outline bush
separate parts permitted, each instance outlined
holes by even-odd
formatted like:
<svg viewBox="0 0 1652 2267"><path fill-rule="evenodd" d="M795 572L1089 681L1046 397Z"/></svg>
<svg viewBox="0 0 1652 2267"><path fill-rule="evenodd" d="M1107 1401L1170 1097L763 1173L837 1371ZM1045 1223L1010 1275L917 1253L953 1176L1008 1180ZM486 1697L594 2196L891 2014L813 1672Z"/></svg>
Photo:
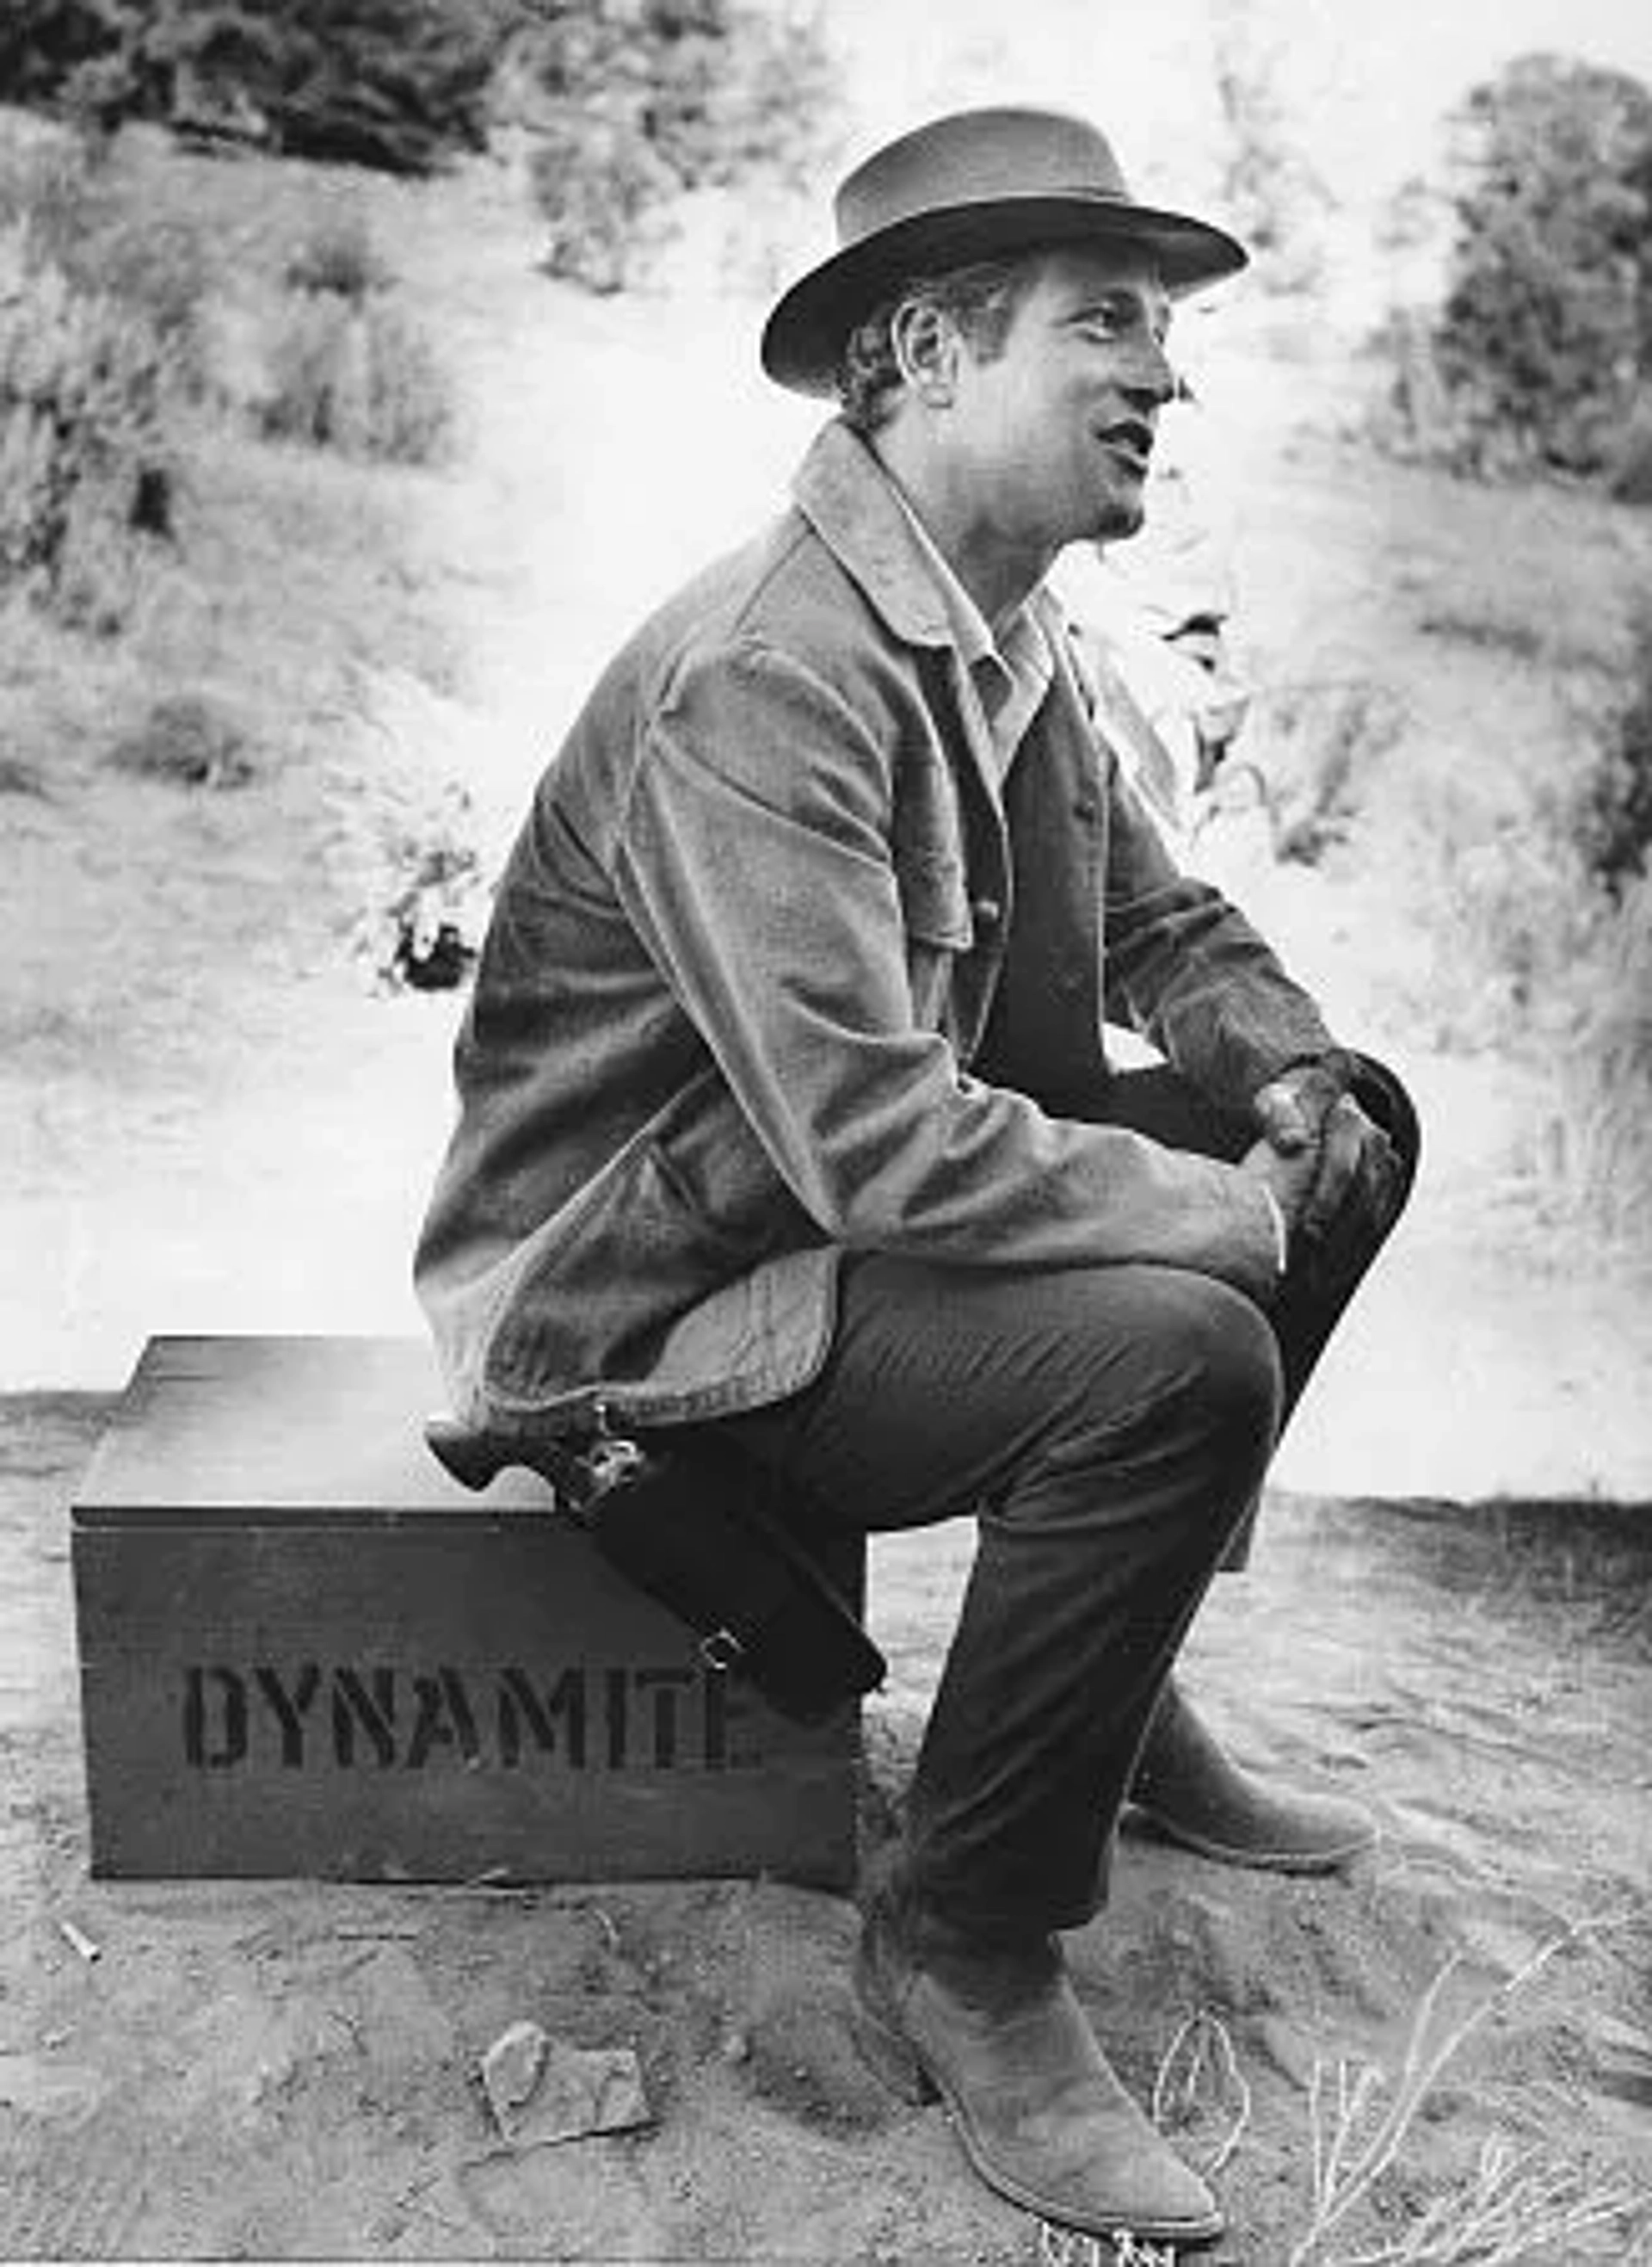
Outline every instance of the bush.
<svg viewBox="0 0 1652 2267"><path fill-rule="evenodd" d="M256 772L240 726L211 700L195 693L164 696L155 701L140 724L120 737L110 748L108 759L119 769L169 785L223 789L245 785Z"/></svg>
<svg viewBox="0 0 1652 2267"><path fill-rule="evenodd" d="M1641 507L1652 505L1652 386L1643 387L1614 448L1610 488L1613 497L1621 503Z"/></svg>
<svg viewBox="0 0 1652 2267"><path fill-rule="evenodd" d="M289 250L282 268L282 282L291 290L334 296L358 308L394 282L393 272L376 247L367 219L357 209L328 208L313 219L303 238Z"/></svg>
<svg viewBox="0 0 1652 2267"><path fill-rule="evenodd" d="M0 222L22 228L26 256L36 265L57 268L79 291L105 299L134 314L170 356L174 379L188 392L200 392L207 371L206 312L219 280L217 261L204 226L179 214L155 216L142 209L142 193L118 164L91 165L80 146L64 142L0 168Z"/></svg>
<svg viewBox="0 0 1652 2267"><path fill-rule="evenodd" d="M202 121L245 121L287 153L414 174L432 172L450 151L480 146L486 130L487 87L504 26L516 11L508 0L7 0L9 20L0 26L0 99L53 104L106 132L129 116L192 127Z"/></svg>
<svg viewBox="0 0 1652 2267"><path fill-rule="evenodd" d="M1574 835L1590 879L1615 904L1652 869L1652 602L1643 601L1630 626L1621 698L1603 728L1599 753L1578 799Z"/></svg>
<svg viewBox="0 0 1652 2267"><path fill-rule="evenodd" d="M372 307L367 313L367 453L376 460L408 466L433 466L448 459L456 444L457 420L452 381L427 331L392 303Z"/></svg>
<svg viewBox="0 0 1652 2267"><path fill-rule="evenodd" d="M22 588L44 599L62 618L106 632L119 627L132 608L143 551L153 539L171 532L174 474L164 416L174 377L167 346L136 310L77 289L62 269L30 258L24 230L16 225L0 239L0 587Z"/></svg>
<svg viewBox="0 0 1652 2267"><path fill-rule="evenodd" d="M9 0L0 20L0 99L26 105L47 101L57 95L75 70L117 48L123 33L123 11L117 0Z"/></svg>
<svg viewBox="0 0 1652 2267"><path fill-rule="evenodd" d="M1470 468L1487 473L1530 468L1596 475L1610 468L1615 443L1652 356L1652 92L1626 74L1549 55L1529 55L1472 92L1458 122L1463 187L1456 200L1458 230L1450 289L1434 334L1437 369L1452 401Z"/></svg>
<svg viewBox="0 0 1652 2267"><path fill-rule="evenodd" d="M410 465L433 465L448 455L455 436L456 416L452 385L426 334L394 304L377 300L362 308L332 294L302 295L282 305L267 343L268 386L256 410L264 433L366 459Z"/></svg>
<svg viewBox="0 0 1652 2267"><path fill-rule="evenodd" d="M835 109L836 67L818 34L807 23L765 15L731 0L640 0L630 8L599 0L573 8L558 0L527 0L535 24L514 43L501 75L501 114L528 128L537 144L530 164L530 192L551 228L545 268L603 291L619 290L640 276L665 236L668 207L688 192L763 181L785 187L808 180L826 149Z"/></svg>
<svg viewBox="0 0 1652 2267"><path fill-rule="evenodd" d="M640 280L661 242L660 217L680 187L678 179L639 131L628 126L575 114L542 128L529 166L532 194L549 231L543 261L545 271L605 295L623 290Z"/></svg>
<svg viewBox="0 0 1652 2267"><path fill-rule="evenodd" d="M1245 741L1246 760L1228 767L1234 778L1251 777L1268 812L1274 855L1278 862L1315 865L1351 833L1364 802L1371 768L1400 737L1407 718L1403 702L1388 686L1375 679L1357 678L1282 683L1256 693Z"/></svg>
<svg viewBox="0 0 1652 2267"><path fill-rule="evenodd" d="M1583 1026L1568 1058L1567 1082L1574 1191L1599 1225L1613 1235L1633 1235L1642 1245L1652 1245L1652 883L1643 876L1622 893L1604 928Z"/></svg>

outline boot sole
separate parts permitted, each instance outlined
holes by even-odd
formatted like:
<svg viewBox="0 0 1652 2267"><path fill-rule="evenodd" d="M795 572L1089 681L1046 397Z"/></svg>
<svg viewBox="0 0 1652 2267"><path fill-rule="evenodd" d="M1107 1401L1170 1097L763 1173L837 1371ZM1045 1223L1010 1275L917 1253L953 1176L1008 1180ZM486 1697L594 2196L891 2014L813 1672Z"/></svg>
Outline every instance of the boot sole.
<svg viewBox="0 0 1652 2267"><path fill-rule="evenodd" d="M887 2088L913 2107L940 2101L972 2168L986 2185L1012 2203L1054 2225L1116 2241L1127 2233L1143 2241L1195 2246L1212 2241L1223 2234L1225 2223L1219 2212L1197 2218L1133 2218L1124 2213L1073 2213L1071 2206L1049 2199L997 2168L977 2139L961 2104L908 2039L867 2006L857 1993L853 2011L853 2036L864 2059Z"/></svg>
<svg viewBox="0 0 1652 2267"><path fill-rule="evenodd" d="M1132 1803L1130 1816L1158 1838L1192 1852L1213 1862L1238 1868L1303 1876L1325 1874L1343 1870L1376 1846L1378 1837L1375 1829L1335 1847L1314 1852L1273 1851L1223 1844L1170 1820L1146 1804Z"/></svg>

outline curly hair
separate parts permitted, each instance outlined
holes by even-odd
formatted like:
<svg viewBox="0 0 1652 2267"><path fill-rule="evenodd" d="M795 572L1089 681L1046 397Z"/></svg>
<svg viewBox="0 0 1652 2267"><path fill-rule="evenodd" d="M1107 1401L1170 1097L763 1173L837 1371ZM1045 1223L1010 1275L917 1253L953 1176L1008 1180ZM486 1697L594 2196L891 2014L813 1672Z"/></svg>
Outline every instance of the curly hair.
<svg viewBox="0 0 1652 2267"><path fill-rule="evenodd" d="M977 262L932 275L910 277L881 301L847 335L834 377L844 422L865 435L888 423L904 381L894 348L894 321L901 309L916 303L951 320L979 358L989 361L1000 353L1016 311L1036 271L1037 254Z"/></svg>

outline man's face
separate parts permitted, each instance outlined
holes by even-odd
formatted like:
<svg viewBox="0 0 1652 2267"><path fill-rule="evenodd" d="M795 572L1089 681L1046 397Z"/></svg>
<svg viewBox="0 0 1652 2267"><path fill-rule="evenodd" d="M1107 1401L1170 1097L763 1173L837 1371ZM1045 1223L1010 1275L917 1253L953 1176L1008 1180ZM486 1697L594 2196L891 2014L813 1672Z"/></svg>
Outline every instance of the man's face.
<svg viewBox="0 0 1652 2267"><path fill-rule="evenodd" d="M1048 254L1019 304L999 353L984 361L961 341L947 439L955 492L968 494L978 526L1014 549L1054 552L1071 541L1124 538L1138 529L1158 413L1174 393L1174 377L1164 350L1170 303L1151 260L1123 252L1074 248Z"/></svg>

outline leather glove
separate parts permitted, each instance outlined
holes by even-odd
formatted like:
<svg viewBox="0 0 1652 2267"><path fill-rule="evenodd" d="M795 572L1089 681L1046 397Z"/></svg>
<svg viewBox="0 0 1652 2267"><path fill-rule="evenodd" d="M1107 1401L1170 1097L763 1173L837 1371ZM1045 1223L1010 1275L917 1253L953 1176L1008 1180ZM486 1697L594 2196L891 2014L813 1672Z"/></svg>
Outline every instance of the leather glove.
<svg viewBox="0 0 1652 2267"><path fill-rule="evenodd" d="M1365 1228L1381 1237L1398 1212L1401 1196L1401 1168L1396 1150L1349 1089L1354 1065L1352 1057L1337 1053L1291 1067L1258 1092L1253 1107L1265 1141L1283 1158L1296 1162L1313 1157L1315 1168L1305 1195L1287 1210L1292 1233L1311 1244L1349 1241ZM1340 1223L1345 1234L1334 1236Z"/></svg>

